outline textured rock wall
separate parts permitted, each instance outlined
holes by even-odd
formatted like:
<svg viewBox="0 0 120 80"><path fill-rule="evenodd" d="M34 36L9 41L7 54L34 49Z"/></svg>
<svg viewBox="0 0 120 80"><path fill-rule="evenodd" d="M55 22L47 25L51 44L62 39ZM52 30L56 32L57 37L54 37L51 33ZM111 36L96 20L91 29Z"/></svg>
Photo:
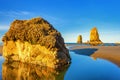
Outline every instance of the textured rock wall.
<svg viewBox="0 0 120 80"><path fill-rule="evenodd" d="M96 27L95 26L92 30L91 28L90 35L90 39L91 43L93 41L100 41L98 31Z"/></svg>
<svg viewBox="0 0 120 80"><path fill-rule="evenodd" d="M4 56L6 60L17 61L25 62L30 63L38 64L40 65L52 67L52 68L61 67L65 65L70 63L71 58L70 57L69 52L65 46L64 44L64 40L61 35L57 30L53 28L53 26L43 19L41 18L33 18L35 19L27 20L16 20L11 24L10 28L3 38L3 43L4 41L3 48L3 56Z"/></svg>
<svg viewBox="0 0 120 80"><path fill-rule="evenodd" d="M91 29L90 34L90 42L88 42L92 45L95 45L102 44L102 42L99 38L99 34L97 28L95 27Z"/></svg>
<svg viewBox="0 0 120 80"><path fill-rule="evenodd" d="M46 66L54 68L61 67L69 63L70 59L62 52L59 52L55 50L53 51L46 48L44 47L46 46L42 46L38 44L36 45L31 45L30 43L26 42L23 43L18 40L18 41L15 42L11 41L4 42L3 52L3 56L4 56L6 60L15 61L19 61L29 63L38 64L44 66Z"/></svg>

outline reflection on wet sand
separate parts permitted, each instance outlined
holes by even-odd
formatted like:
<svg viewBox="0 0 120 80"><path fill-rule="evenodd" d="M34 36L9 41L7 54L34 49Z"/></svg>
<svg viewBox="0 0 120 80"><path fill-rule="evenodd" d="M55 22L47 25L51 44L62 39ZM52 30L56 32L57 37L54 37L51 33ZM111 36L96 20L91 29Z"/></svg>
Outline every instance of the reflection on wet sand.
<svg viewBox="0 0 120 80"><path fill-rule="evenodd" d="M11 62L5 61L2 66L2 80L64 80L64 76L68 67L68 66L65 68L60 70L56 69L54 69L50 68L37 65L29 64L22 63L18 62Z"/></svg>
<svg viewBox="0 0 120 80"><path fill-rule="evenodd" d="M98 58L104 59L109 61L113 63L119 67L120 67L120 46L75 46L71 48L71 51L75 52L77 54L82 55L89 56L93 58L95 60Z"/></svg>
<svg viewBox="0 0 120 80"><path fill-rule="evenodd" d="M100 58L107 60L113 63L119 67L120 67L120 47L118 46L100 46L102 47L97 47L98 50L93 54L91 56L95 58L95 59Z"/></svg>
<svg viewBox="0 0 120 80"><path fill-rule="evenodd" d="M118 66L119 68L120 66L120 58L113 56L110 55L112 54L96 54L92 55L92 58L95 60L98 58L104 59L109 61ZM120 56L119 55L119 57L120 57Z"/></svg>

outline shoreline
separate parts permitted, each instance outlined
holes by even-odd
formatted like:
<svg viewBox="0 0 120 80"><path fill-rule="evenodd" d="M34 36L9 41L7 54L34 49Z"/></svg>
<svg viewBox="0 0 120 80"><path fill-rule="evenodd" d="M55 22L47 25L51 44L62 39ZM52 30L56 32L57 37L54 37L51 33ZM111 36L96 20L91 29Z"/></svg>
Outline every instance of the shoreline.
<svg viewBox="0 0 120 80"><path fill-rule="evenodd" d="M71 45L70 50L71 51L72 51L76 53L76 54L89 56L93 58L95 60L98 58L104 59L109 61L115 64L119 67L120 67L120 46L74 46L72 47Z"/></svg>
<svg viewBox="0 0 120 80"><path fill-rule="evenodd" d="M77 46L73 45L75 46L71 45L69 49L69 50L74 52L79 55L83 55L92 57L95 61L98 57L99 58L104 59L109 61L115 64L119 67L120 67L120 46L83 46L75 45ZM0 44L0 56L2 56L2 48L3 48Z"/></svg>

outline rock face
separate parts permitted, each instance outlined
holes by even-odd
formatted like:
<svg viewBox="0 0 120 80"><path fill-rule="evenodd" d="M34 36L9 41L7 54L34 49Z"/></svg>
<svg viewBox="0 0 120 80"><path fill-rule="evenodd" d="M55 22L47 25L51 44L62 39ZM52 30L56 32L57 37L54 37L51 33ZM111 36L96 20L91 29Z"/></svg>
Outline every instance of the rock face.
<svg viewBox="0 0 120 80"><path fill-rule="evenodd" d="M91 28L90 35L90 39L89 43L92 45L95 45L102 44L102 42L99 38L99 34L97 28L95 26L92 30Z"/></svg>
<svg viewBox="0 0 120 80"><path fill-rule="evenodd" d="M3 56L6 60L19 61L29 63L38 64L44 66L52 67L53 68L57 68L67 64L70 63L71 58L70 57L69 53L66 47L65 47L63 38L62 38L60 33L55 29L54 29L52 25L47 22L47 21L42 18L34 18L30 20L16 20L11 24L10 28L3 38L4 39L2 39L4 43L3 46Z"/></svg>
<svg viewBox="0 0 120 80"><path fill-rule="evenodd" d="M77 43L82 43L82 35L79 35L77 39Z"/></svg>

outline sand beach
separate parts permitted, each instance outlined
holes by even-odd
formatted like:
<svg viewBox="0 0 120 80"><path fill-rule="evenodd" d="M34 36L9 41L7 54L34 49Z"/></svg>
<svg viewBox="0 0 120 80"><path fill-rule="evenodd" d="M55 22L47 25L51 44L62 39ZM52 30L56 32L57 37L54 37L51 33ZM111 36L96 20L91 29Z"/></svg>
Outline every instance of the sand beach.
<svg viewBox="0 0 120 80"><path fill-rule="evenodd" d="M120 67L120 46L73 46L75 47L71 47L70 50L71 51L75 52L77 54L82 55L89 56L96 60L97 58L101 58L109 61L115 64L119 67Z"/></svg>

